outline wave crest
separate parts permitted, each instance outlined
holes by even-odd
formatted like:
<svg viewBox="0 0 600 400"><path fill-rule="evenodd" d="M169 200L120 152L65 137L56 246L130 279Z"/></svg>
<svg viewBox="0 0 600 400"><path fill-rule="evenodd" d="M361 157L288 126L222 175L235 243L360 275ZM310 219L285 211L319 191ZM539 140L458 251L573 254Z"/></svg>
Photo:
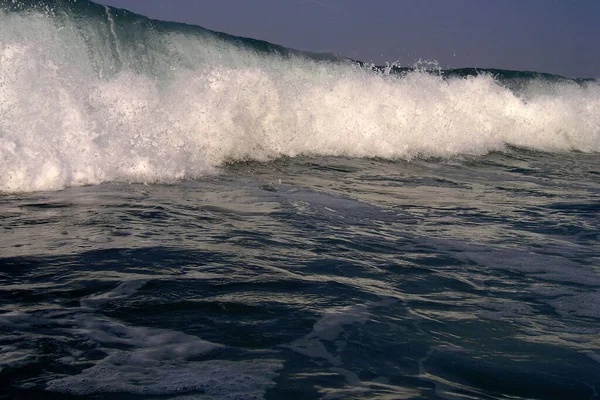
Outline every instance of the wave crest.
<svg viewBox="0 0 600 400"><path fill-rule="evenodd" d="M381 72L347 60L315 56L248 39L234 38L194 27L164 24L90 3L84 9L59 13L30 9L26 11L0 11L3 29L0 39L0 191L11 192L59 189L68 186L114 181L153 182L192 178L215 172L215 167L232 160L267 160L282 156L313 155L398 158L449 157L460 154L479 155L503 149L507 145L553 152L576 150L589 152L600 151L600 86L595 81L581 82L527 75L512 77L512 87L489 74L433 74L423 71Z"/></svg>

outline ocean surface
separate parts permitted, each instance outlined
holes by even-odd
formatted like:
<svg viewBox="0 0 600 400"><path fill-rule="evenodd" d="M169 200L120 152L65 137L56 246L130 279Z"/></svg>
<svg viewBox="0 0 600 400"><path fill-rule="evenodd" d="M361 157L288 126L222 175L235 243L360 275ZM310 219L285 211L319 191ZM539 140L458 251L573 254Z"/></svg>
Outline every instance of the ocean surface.
<svg viewBox="0 0 600 400"><path fill-rule="evenodd" d="M534 72L474 69L442 70L429 63L409 68L370 65L331 54L315 54L181 24L162 22L81 0L29 1L0 2L0 399L600 399L600 83L593 79L574 79Z"/></svg>

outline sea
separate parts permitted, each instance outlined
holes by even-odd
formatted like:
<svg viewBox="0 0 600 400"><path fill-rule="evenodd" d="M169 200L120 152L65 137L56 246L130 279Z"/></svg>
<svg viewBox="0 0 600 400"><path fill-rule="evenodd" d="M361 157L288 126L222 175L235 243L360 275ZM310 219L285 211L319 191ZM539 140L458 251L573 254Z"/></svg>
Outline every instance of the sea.
<svg viewBox="0 0 600 400"><path fill-rule="evenodd" d="M432 63L377 66L331 54L312 53L178 23L154 21L133 13L81 0L0 1L0 399L190 400L299 399L600 399L600 82L535 72L469 68L445 70Z"/></svg>

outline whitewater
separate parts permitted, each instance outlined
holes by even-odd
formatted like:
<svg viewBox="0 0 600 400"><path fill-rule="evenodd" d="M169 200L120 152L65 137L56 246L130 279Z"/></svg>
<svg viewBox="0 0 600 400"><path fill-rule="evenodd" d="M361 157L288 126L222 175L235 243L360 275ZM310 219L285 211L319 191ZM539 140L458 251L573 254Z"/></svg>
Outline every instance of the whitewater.
<svg viewBox="0 0 600 400"><path fill-rule="evenodd" d="M511 146L550 152L578 150L585 152L600 151L600 86L594 81L579 83L564 79L529 79L512 91L490 73L464 77L446 77L419 69L399 75L343 60L290 52L286 53L272 45L217 34L198 28L157 22L100 6L57 2L29 7L20 12L2 11L0 98L0 159L2 163L1 192L18 192L47 190L112 181L137 182L169 182L203 176L228 162L243 160L265 161L284 156L313 155L403 159L481 155Z"/></svg>
<svg viewBox="0 0 600 400"><path fill-rule="evenodd" d="M313 53L182 24L159 21L84 0L0 1L0 399L493 399L600 399L600 83L593 77L570 78L538 72L470 68L443 70L433 63L377 66L331 54Z"/></svg>

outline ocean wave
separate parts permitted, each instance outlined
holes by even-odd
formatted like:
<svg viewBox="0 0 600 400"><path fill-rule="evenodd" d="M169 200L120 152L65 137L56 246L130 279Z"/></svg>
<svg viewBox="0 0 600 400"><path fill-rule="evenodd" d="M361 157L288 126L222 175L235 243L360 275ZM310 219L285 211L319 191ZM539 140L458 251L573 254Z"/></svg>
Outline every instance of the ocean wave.
<svg viewBox="0 0 600 400"><path fill-rule="evenodd" d="M301 52L258 40L239 38L188 25L155 21L127 12L84 1L17 2L0 9L0 192L55 190L68 186L94 184L108 181L163 182L194 178L212 173L225 162L240 160L264 161L283 156L314 155L408 159L419 157L452 157L458 155L480 155L514 146L550 152L578 151L600 152L600 85L595 80L573 80L544 74L489 70L432 71L424 69L379 68L333 55Z"/></svg>

